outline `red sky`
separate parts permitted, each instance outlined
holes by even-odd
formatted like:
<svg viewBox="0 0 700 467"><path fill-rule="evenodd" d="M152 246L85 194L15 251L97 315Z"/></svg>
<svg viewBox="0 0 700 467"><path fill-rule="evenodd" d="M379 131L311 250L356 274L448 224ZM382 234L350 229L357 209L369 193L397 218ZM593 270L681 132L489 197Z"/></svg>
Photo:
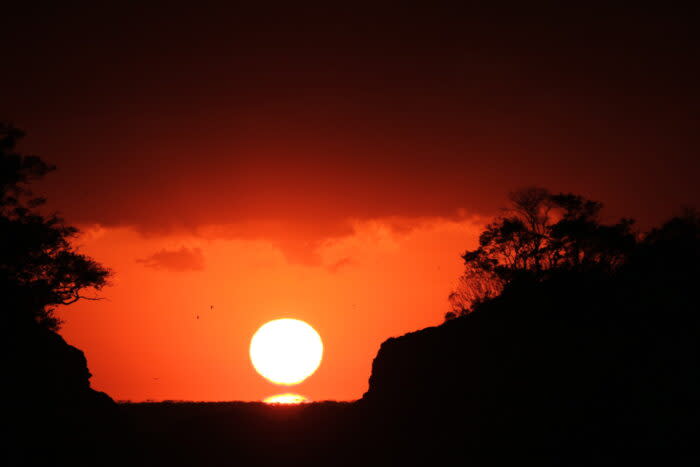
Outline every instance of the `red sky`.
<svg viewBox="0 0 700 467"><path fill-rule="evenodd" d="M698 46L695 11L604 10L510 11L350 7L237 9L233 7L196 9L82 6L43 9L17 6L7 10L0 40L6 45L0 82L0 116L29 132L22 148L57 164L59 169L36 189L49 197L52 206L85 231L81 248L115 271L113 286L103 292L107 301L78 304L65 311L64 336L87 353L95 386L118 399L258 400L280 391L255 374L247 359L247 344L255 329L269 319L291 316L306 320L321 333L328 351L319 371L298 389L312 399L354 399L365 391L372 358L383 339L442 321L449 293L460 270L460 253L473 246L481 225L503 205L508 190L532 184L579 193L604 202L610 217L635 216L642 230L700 199L698 142Z"/></svg>

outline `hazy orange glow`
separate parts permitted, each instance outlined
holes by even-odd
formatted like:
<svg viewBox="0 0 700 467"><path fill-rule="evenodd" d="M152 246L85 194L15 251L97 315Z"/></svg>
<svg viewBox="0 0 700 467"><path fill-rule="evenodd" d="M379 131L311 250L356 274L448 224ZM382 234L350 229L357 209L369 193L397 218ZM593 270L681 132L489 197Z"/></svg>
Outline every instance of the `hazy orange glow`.
<svg viewBox="0 0 700 467"><path fill-rule="evenodd" d="M310 245L306 257L290 256L279 244L285 234L270 238L244 239L229 234L225 225L207 227L195 233L175 233L167 235L144 235L133 229L83 226L84 235L79 239L81 249L114 270L113 284L101 293L105 300L80 302L60 310L66 322L61 332L68 342L86 352L94 387L120 400L240 400L259 401L273 392L271 383L256 372L249 359L250 338L263 323L289 315L312 324L324 340L323 363L313 375L294 388L312 400L352 400L360 397L367 389L373 359L381 343L388 338L440 323L448 306L448 296L463 266L459 254L475 245L484 220L457 213L454 218L387 218L348 222L349 233L326 237Z"/></svg>
<svg viewBox="0 0 700 467"><path fill-rule="evenodd" d="M249 352L252 364L258 373L275 384L286 385L294 385L300 383L316 371L322 361L323 347L322 340L316 331L308 324L302 321L294 319L278 319L266 323L257 330L251 341Z"/></svg>
<svg viewBox="0 0 700 467"><path fill-rule="evenodd" d="M264 402L270 404L297 404L309 402L307 398L301 395L292 393L286 393L267 397L269 398L264 399Z"/></svg>

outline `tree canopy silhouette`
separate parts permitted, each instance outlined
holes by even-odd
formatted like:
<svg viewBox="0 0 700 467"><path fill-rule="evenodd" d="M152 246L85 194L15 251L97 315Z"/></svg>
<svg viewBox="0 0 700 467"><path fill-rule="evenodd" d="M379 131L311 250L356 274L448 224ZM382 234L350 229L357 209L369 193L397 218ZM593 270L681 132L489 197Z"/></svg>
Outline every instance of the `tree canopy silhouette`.
<svg viewBox="0 0 700 467"><path fill-rule="evenodd" d="M99 290L106 284L110 271L87 256L77 252L71 244L71 239L79 232L76 228L65 225L63 220L57 214L42 214L38 209L46 200L34 196L28 186L30 182L42 178L55 168L36 156L23 155L15 151L16 144L25 134L10 125L0 124L0 292L3 302L3 321L15 326L32 322L51 330L57 330L61 323L54 313L57 306L70 304L82 299L96 299L83 294L90 289Z"/></svg>
<svg viewBox="0 0 700 467"><path fill-rule="evenodd" d="M465 264L465 270L459 281L458 289L450 295L451 311L446 314L448 319L470 313L475 305L497 295L509 284L518 279L541 281L547 278L552 272L565 270L611 272L621 265L635 246L637 239L631 228L634 221L622 218L618 223L611 225L602 224L600 220L601 203L570 193L554 194L543 188L530 187L511 192L509 196L511 205L480 235L478 248L466 252L462 257Z"/></svg>
<svg viewBox="0 0 700 467"><path fill-rule="evenodd" d="M552 194L542 189L526 189L511 194L512 207L485 229L477 249L466 252L461 306L456 308L444 323L384 341L373 363L368 391L362 398L376 421L402 445L434 445L433 451L466 457L469 465L511 465L527 458L540 465L585 465L647 463L650 450L661 453L665 461L683 459L675 464L697 465L697 406L700 383L698 368L700 321L697 287L700 276L700 215L691 209L646 233L634 234L629 219L608 226L599 219L601 204L572 194Z"/></svg>

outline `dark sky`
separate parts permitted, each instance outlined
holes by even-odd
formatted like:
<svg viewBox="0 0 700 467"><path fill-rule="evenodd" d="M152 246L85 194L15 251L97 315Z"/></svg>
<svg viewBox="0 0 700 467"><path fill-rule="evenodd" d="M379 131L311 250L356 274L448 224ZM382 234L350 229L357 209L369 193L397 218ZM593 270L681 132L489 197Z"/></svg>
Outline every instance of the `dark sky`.
<svg viewBox="0 0 700 467"><path fill-rule="evenodd" d="M459 207L476 214L493 214L509 190L531 184L580 193L605 202L612 215L633 216L646 226L700 200L698 116L698 10L597 9L473 9L346 6L264 8L208 7L197 1L187 10L171 4L146 8L133 1L115 6L3 7L3 71L0 75L0 116L29 132L23 148L56 163L60 169L43 187L53 202L72 222L135 226L148 232L212 224L228 224L241 235L320 237L342 230L345 219L391 216L453 216Z"/></svg>

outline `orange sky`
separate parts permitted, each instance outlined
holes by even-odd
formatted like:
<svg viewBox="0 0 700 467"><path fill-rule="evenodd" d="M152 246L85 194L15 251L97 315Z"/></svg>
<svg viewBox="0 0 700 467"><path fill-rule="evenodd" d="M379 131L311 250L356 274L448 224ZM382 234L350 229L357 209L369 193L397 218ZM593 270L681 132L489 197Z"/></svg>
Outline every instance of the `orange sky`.
<svg viewBox="0 0 700 467"><path fill-rule="evenodd" d="M20 150L39 155L60 168L35 187L71 223L83 228L82 249L116 273L103 301L76 304L65 312L64 336L87 354L95 386L118 399L259 400L288 388L275 388L253 372L246 353L250 336L266 320L290 316L310 322L323 336L327 352L319 371L297 390L311 399L355 399L366 390L371 362L382 340L440 322L461 267L460 253L474 245L481 225L499 212L509 190L531 185L572 192L605 202L608 221L621 216L635 217L641 230L700 200L699 45L696 16L678 7L595 8L565 3L542 12L526 1L511 9L445 5L384 7L330 2L316 8L293 2L278 7L218 2L219 6L80 2L42 8L21 1L3 7L3 72L0 76L0 118L28 131Z"/></svg>
<svg viewBox="0 0 700 467"><path fill-rule="evenodd" d="M129 228L86 228L80 248L111 267L115 273L113 285L104 292L105 301L77 303L61 314L68 321L61 332L69 342L85 350L93 376L93 386L119 399L258 400L278 392L296 391L313 400L359 398L366 389L372 361L383 339L442 322L447 306L447 297L461 269L460 252L473 245L481 222L473 218L415 218L411 219L377 219L352 222L350 234L320 242L313 250L313 260L306 263L293 262L277 247L265 240L244 240L226 236L221 228L204 229L197 235L164 235L145 237ZM248 345L255 330L266 321L284 317L300 318L313 325L324 339L325 352L322 364L315 374L298 386L286 389L269 383L255 372L248 358Z"/></svg>

